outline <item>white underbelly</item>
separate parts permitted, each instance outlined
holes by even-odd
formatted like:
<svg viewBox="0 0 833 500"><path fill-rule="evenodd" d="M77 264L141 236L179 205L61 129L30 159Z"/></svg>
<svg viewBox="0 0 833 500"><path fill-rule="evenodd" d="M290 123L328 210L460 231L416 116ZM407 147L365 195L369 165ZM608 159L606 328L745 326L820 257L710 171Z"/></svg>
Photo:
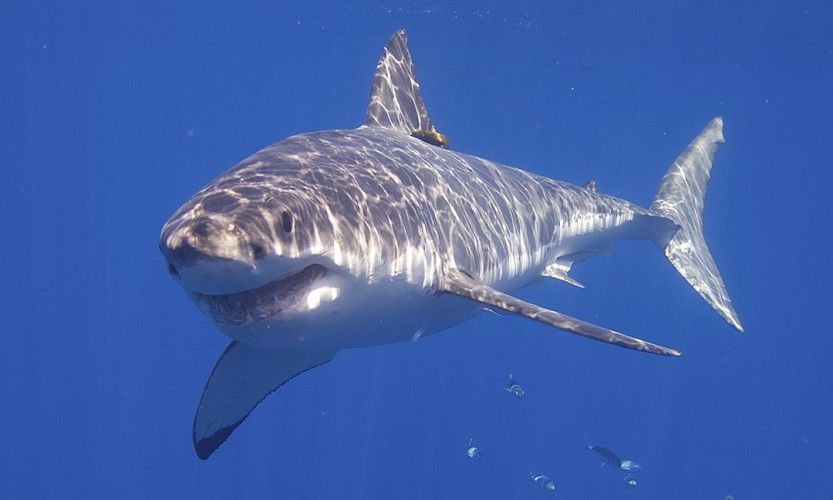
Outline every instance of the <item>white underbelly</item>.
<svg viewBox="0 0 833 500"><path fill-rule="evenodd" d="M371 284L356 282L342 282L338 288L337 297L332 300L324 300L312 311L302 314L239 326L218 324L218 328L225 334L244 343L266 348L284 350L336 350L346 348L374 346L412 340L447 329L468 319L482 311L476 303L449 294L437 294L427 289L408 283L403 279L393 278L384 282Z"/></svg>

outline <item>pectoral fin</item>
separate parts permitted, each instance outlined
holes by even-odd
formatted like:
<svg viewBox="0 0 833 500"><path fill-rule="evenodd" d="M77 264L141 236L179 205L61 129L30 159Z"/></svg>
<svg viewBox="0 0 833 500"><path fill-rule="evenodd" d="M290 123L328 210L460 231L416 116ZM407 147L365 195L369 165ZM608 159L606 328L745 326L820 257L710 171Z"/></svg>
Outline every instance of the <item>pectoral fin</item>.
<svg viewBox="0 0 833 500"><path fill-rule="evenodd" d="M287 381L302 372L330 361L336 352L290 352L261 349L234 341L228 346L217 362L204 389L193 424L193 439L196 452L201 459L206 459L217 449L263 399Z"/></svg>
<svg viewBox="0 0 833 500"><path fill-rule="evenodd" d="M566 331L626 348L664 355L677 356L682 353L672 349L654 344L613 331L530 303L496 290L470 277L459 270L452 269L447 271L443 282L440 287L441 292L453 294L493 307L530 318Z"/></svg>

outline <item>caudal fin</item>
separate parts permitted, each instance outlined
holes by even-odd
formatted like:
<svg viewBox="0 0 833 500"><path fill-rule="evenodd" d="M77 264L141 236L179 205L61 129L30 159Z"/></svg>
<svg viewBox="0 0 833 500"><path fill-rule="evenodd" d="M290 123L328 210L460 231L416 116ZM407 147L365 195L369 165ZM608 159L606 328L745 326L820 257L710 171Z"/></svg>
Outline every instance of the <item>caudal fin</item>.
<svg viewBox="0 0 833 500"><path fill-rule="evenodd" d="M724 142L722 117L715 117L676 160L663 178L658 192L651 207L651 211L672 220L680 227L663 249L667 258L680 274L725 320L739 331L743 330L716 265L704 240L702 216L704 201L714 157L718 144Z"/></svg>

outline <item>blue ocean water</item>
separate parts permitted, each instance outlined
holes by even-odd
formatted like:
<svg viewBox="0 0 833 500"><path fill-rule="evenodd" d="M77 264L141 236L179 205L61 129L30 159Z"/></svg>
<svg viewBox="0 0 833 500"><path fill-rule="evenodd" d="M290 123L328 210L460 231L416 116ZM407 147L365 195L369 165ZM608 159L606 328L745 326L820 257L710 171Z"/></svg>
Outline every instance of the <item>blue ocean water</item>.
<svg viewBox="0 0 833 500"><path fill-rule="evenodd" d="M139 2L113 3L16 2L5 6L0 23L0 155L4 192L0 200L0 255L3 340L0 350L0 498L542 498L549 493L564 498L833 498L833 367L833 278L827 258L833 238L831 159L833 155L833 7L827 2L608 2L453 2L387 3L358 1L347 4L318 2ZM170 279L156 244L161 223L197 188L250 153L297 132L358 126L363 119L373 70L385 40L398 28L406 28L426 104L438 129L448 135L454 149L578 184L593 178L600 190L647 206L665 169L713 116L724 116L726 141L718 152L705 210L705 234L745 328L743 335L726 326L648 243L619 244L610 255L578 264L572 274L588 288L581 290L556 282L523 290L523 297L562 312L685 351L681 358L661 358L588 341L518 318L484 314L462 325L418 342L342 352L331 363L297 377L265 401L208 462L197 459L191 444L192 415L209 371L227 343ZM636 489L625 489L622 472L603 466L584 446L589 440L642 463ZM518 400L501 389L510 371L527 390ZM556 493L542 492L529 478L530 472L553 477ZM469 437L482 449L483 461L472 461L465 453Z"/></svg>

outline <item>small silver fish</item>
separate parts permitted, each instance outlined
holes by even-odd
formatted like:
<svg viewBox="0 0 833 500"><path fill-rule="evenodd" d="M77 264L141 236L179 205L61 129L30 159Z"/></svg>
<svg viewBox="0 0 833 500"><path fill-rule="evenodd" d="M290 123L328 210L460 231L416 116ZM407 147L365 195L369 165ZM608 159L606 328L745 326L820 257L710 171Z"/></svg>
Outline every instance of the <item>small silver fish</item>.
<svg viewBox="0 0 833 500"><path fill-rule="evenodd" d="M552 479L547 476L543 475L538 475L530 472L530 478L542 489L546 491L554 491L556 488L555 484Z"/></svg>
<svg viewBox="0 0 833 500"><path fill-rule="evenodd" d="M609 449L604 447L594 445L587 443L586 445L587 449L593 451L601 457L602 461L602 465L606 464L614 466L620 468L622 464L622 460L616 453Z"/></svg>
<svg viewBox="0 0 833 500"><path fill-rule="evenodd" d="M525 391L520 385L513 377L510 373L508 380L505 386L504 385L504 390L512 394L517 398L521 398L525 395Z"/></svg>
<svg viewBox="0 0 833 500"><path fill-rule="evenodd" d="M470 438L468 442L466 452L469 457L473 460L478 461L482 461L482 453L479 448L473 445L473 440Z"/></svg>
<svg viewBox="0 0 833 500"><path fill-rule="evenodd" d="M636 472L642 469L641 465L631 460L627 459L623 459L621 462L620 467L623 470L634 472Z"/></svg>

